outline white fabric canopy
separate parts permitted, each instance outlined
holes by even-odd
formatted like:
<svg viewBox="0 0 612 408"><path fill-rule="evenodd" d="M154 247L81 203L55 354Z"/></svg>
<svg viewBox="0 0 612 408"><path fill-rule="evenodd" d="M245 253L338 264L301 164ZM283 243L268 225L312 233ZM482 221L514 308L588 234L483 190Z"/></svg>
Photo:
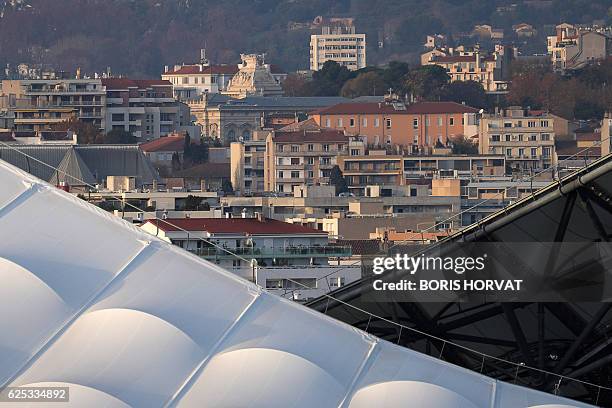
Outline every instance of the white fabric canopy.
<svg viewBox="0 0 612 408"><path fill-rule="evenodd" d="M389 343L295 303L276 297L212 264L164 242L103 211L30 176L0 161L0 340L0 386L50 385L71 387L69 406L144 407L390 407L418 406L453 407L584 407L588 405L505 383Z"/></svg>

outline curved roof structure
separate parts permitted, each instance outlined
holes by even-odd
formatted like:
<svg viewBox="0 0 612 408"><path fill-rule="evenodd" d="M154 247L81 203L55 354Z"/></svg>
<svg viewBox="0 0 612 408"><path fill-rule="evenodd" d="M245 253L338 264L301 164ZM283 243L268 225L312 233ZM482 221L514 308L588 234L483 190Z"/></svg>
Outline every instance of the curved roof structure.
<svg viewBox="0 0 612 408"><path fill-rule="evenodd" d="M443 353L445 359L497 378L552 392L556 389L563 395L608 406L612 403L612 391L565 379L557 385L558 376L552 375L544 377L537 370L519 369L500 360L483 362L481 356L468 350L475 350L507 361L522 362L532 367L599 385L608 386L611 373L612 331L612 303L591 301L555 302L550 301L505 303L479 301L459 302L402 302L390 298L385 301L366 301L371 294L374 275L367 274L363 278L340 288L330 294L335 300L325 296L313 300L306 305L359 328L369 327L369 332L393 342L437 356ZM536 246L541 243L567 243L566 250L553 258L579 260L568 248L578 244L607 243L612 239L612 155L608 155L586 167L537 191L533 194L423 250L424 255L434 254L457 243L509 243L505 247L517 260L517 270L522 267L519 255L510 251L513 242ZM390 322L399 323L454 342L460 346L441 348L442 344L430 341L424 336L401 335ZM371 323L369 314L381 317L387 320ZM596 269L589 269L590 276L596 276ZM531 259L527 267L538 264ZM542 253L539 257L544 260L548 254ZM399 246L395 250L407 248Z"/></svg>
<svg viewBox="0 0 612 408"><path fill-rule="evenodd" d="M502 382L384 341L325 315L273 295L208 262L164 242L115 217L0 161L0 309L0 386L70 386L70 406L143 407L173 406L186 407L216 406L221 407L399 407L410 401L419 406L454 407L524 407L549 406L586 407L584 404Z"/></svg>

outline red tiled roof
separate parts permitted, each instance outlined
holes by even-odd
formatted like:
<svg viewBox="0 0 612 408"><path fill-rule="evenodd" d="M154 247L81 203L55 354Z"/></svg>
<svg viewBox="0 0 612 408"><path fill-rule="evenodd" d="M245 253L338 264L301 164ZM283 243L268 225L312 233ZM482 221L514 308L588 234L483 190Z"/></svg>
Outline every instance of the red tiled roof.
<svg viewBox="0 0 612 408"><path fill-rule="evenodd" d="M266 218L262 221L252 218L180 218L182 219L148 220L147 222L159 227L162 230L167 232L174 231L204 231L214 234L240 234L247 235L290 234L327 234L326 232L295 224L286 223L281 221Z"/></svg>
<svg viewBox="0 0 612 408"><path fill-rule="evenodd" d="M178 177L207 179L219 179L230 178L230 163L221 163L207 162L178 171L174 172L174 175Z"/></svg>
<svg viewBox="0 0 612 408"><path fill-rule="evenodd" d="M477 113L478 109L454 102L419 102L414 104L406 106L406 110L396 109L392 105L384 103L343 103L339 104L313 112L312 114L330 115L355 114L432 114L455 113Z"/></svg>
<svg viewBox="0 0 612 408"><path fill-rule="evenodd" d="M341 103L328 107L311 112L311 114L320 114L324 115L337 114L398 114L405 113L405 110L396 110L392 105L381 102L382 103Z"/></svg>
<svg viewBox="0 0 612 408"><path fill-rule="evenodd" d="M347 142L348 138L342 130L326 129L319 130L280 131L274 132L274 142L289 143L320 142Z"/></svg>
<svg viewBox="0 0 612 408"><path fill-rule="evenodd" d="M103 78L101 84L107 88L107 90L116 89L139 88L140 89L147 88L155 86L172 86L172 82L165 80L158 80L150 79L138 80L126 78Z"/></svg>
<svg viewBox="0 0 612 408"><path fill-rule="evenodd" d="M576 140L579 141L600 141L601 139L601 133L599 132L590 132L586 133L576 132Z"/></svg>
<svg viewBox="0 0 612 408"><path fill-rule="evenodd" d="M456 113L477 113L479 110L475 108L465 105L454 102L420 102L407 106L407 113L416 114L433 114Z"/></svg>
<svg viewBox="0 0 612 408"><path fill-rule="evenodd" d="M176 152L184 150L184 136L166 136L141 144L140 147L144 152L152 152L167 151Z"/></svg>

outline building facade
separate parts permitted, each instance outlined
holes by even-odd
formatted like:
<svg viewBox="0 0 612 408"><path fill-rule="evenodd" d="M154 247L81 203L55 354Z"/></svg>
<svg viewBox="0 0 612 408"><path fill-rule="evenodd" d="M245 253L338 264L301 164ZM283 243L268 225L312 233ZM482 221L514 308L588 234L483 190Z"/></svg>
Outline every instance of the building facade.
<svg viewBox="0 0 612 408"><path fill-rule="evenodd" d="M293 193L296 187L312 185L328 185L331 170L337 163L337 156L346 155L352 151L356 154L360 154L363 150L363 145L353 138L348 137L342 130L322 129L316 130L280 131L271 132L266 140L265 178L264 183L266 191L273 191L283 193Z"/></svg>
<svg viewBox="0 0 612 408"><path fill-rule="evenodd" d="M153 140L189 125L190 117L188 106L175 100L173 96L172 84L168 81L162 80L136 80L121 78L101 79L106 92L106 116L107 132L118 129L130 132L141 141Z"/></svg>
<svg viewBox="0 0 612 408"><path fill-rule="evenodd" d="M352 23L347 25L343 24L329 25L324 25L321 30L321 34L315 34L311 35L310 44L310 70L315 71L320 70L326 61L334 61L350 70L357 70L366 67L366 34L356 34L354 25Z"/></svg>
<svg viewBox="0 0 612 408"><path fill-rule="evenodd" d="M479 153L484 154L504 154L509 167L521 171L539 170L546 169L556 164L555 142L555 116L541 111L528 111L518 107L511 107L503 111L493 114L483 116L480 121L479 142Z"/></svg>
<svg viewBox="0 0 612 408"><path fill-rule="evenodd" d="M264 177L266 152L266 139L269 133L266 131L254 131L252 140L244 140L237 142L232 142L230 146L231 174L231 181L234 191L239 194L246 194L261 193L265 191Z"/></svg>
<svg viewBox="0 0 612 408"><path fill-rule="evenodd" d="M8 99L7 103L9 108L16 109L16 120L15 125L19 126L19 130L30 131L43 130L54 124L67 119L72 115L82 121L90 124L103 131L106 130L106 117L105 113L106 99L106 92L101 79L42 79L38 80L2 80L2 88L0 92L0 96Z"/></svg>
<svg viewBox="0 0 612 408"><path fill-rule="evenodd" d="M612 32L608 30L583 29L564 22L556 27L556 35L547 37L547 50L551 57L552 66L554 71L559 72L563 72L567 70L578 69L592 62L606 58L612 54Z"/></svg>
<svg viewBox="0 0 612 408"><path fill-rule="evenodd" d="M478 110L465 105L449 102L422 102L406 105L401 102L386 101L378 103L343 103L313 112L309 115L319 126L346 131L347 134L364 136L367 144L380 146L391 145L399 145L408 147L415 152L433 148L440 143L444 145L449 141L458 136L470 137L478 133L476 125Z"/></svg>

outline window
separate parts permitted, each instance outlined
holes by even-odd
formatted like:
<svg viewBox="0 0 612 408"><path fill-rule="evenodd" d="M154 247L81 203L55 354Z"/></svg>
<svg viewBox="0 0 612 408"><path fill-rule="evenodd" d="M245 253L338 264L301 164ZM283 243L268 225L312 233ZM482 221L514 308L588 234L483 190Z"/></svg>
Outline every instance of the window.
<svg viewBox="0 0 612 408"><path fill-rule="evenodd" d="M329 144L325 144L323 145L323 149L325 152L329 152L330 150L330 146Z"/></svg>
<svg viewBox="0 0 612 408"><path fill-rule="evenodd" d="M449 119L449 125L452 126L454 125L454 119L455 118L451 117Z"/></svg>
<svg viewBox="0 0 612 408"><path fill-rule="evenodd" d="M541 140L544 141L550 141L550 134L541 134Z"/></svg>
<svg viewBox="0 0 612 408"><path fill-rule="evenodd" d="M284 173L283 171L279 171L278 174L278 178L284 178Z"/></svg>
<svg viewBox="0 0 612 408"><path fill-rule="evenodd" d="M542 156L545 158L549 158L551 155L551 148L549 147L543 147L542 150Z"/></svg>
<svg viewBox="0 0 612 408"><path fill-rule="evenodd" d="M355 127L355 120L354 118L350 118L349 121L349 126L351 127Z"/></svg>
<svg viewBox="0 0 612 408"><path fill-rule="evenodd" d="M266 279L266 288L269 289L282 289L283 287L283 279Z"/></svg>
<svg viewBox="0 0 612 408"><path fill-rule="evenodd" d="M309 170L307 174L308 179L309 178L313 178L314 176L314 172L311 170Z"/></svg>
<svg viewBox="0 0 612 408"><path fill-rule="evenodd" d="M331 158L327 157L323 157L319 160L321 160L321 164L324 165L329 165L331 162Z"/></svg>
<svg viewBox="0 0 612 408"><path fill-rule="evenodd" d="M351 156L355 156L359 155L359 149L351 149L350 154Z"/></svg>
<svg viewBox="0 0 612 408"><path fill-rule="evenodd" d="M312 144L308 144L308 148L307 146L308 151L313 151L314 149L314 145Z"/></svg>
<svg viewBox="0 0 612 408"><path fill-rule="evenodd" d="M523 157L524 155L524 148L519 148L518 151L518 155L519 157Z"/></svg>
<svg viewBox="0 0 612 408"><path fill-rule="evenodd" d="M418 128L418 118L414 118L413 121L413 128L416 129Z"/></svg>
<svg viewBox="0 0 612 408"><path fill-rule="evenodd" d="M512 127L512 123L510 122L505 122L504 124L504 128L510 128Z"/></svg>
<svg viewBox="0 0 612 408"><path fill-rule="evenodd" d="M329 280L329 287L331 288L335 288L344 286L345 282L345 278L343 277L330 277Z"/></svg>
<svg viewBox="0 0 612 408"><path fill-rule="evenodd" d="M305 288L313 289L317 289L317 278L292 278L291 280L283 279L283 288L290 289L307 289Z"/></svg>
<svg viewBox="0 0 612 408"><path fill-rule="evenodd" d="M510 134L506 134L505 136L505 140L506 142L510 142L511 140L511 136Z"/></svg>
<svg viewBox="0 0 612 408"><path fill-rule="evenodd" d="M314 157L308 157L306 158L307 160L307 164L309 165L313 165L314 163Z"/></svg>
<svg viewBox="0 0 612 408"><path fill-rule="evenodd" d="M533 128L531 127L536 127L536 121L528 121L528 127Z"/></svg>
<svg viewBox="0 0 612 408"><path fill-rule="evenodd" d="M291 152L299 152L300 150L299 145L292 145L291 148Z"/></svg>
<svg viewBox="0 0 612 408"><path fill-rule="evenodd" d="M521 142L523 141L523 134L519 134L517 137L518 137L518 141L522 141Z"/></svg>
<svg viewBox="0 0 612 408"><path fill-rule="evenodd" d="M507 148L506 151L506 156L511 157L512 155L512 150L511 148Z"/></svg>
<svg viewBox="0 0 612 408"><path fill-rule="evenodd" d="M440 115L440 117L438 117L438 126L440 126L440 128L443 124L443 119Z"/></svg>
<svg viewBox="0 0 612 408"><path fill-rule="evenodd" d="M292 179L296 179L300 177L300 175L299 171L291 171L291 177Z"/></svg>
<svg viewBox="0 0 612 408"><path fill-rule="evenodd" d="M342 127L343 125L343 120L342 118L338 118L337 121L337 125L338 127Z"/></svg>
<svg viewBox="0 0 612 408"><path fill-rule="evenodd" d="M374 121L374 127L379 127L380 125L380 123L379 118L375 118Z"/></svg>
<svg viewBox="0 0 612 408"><path fill-rule="evenodd" d="M298 158L291 158L291 165L299 165L300 163L300 159Z"/></svg>
<svg viewBox="0 0 612 408"><path fill-rule="evenodd" d="M491 137L491 141L494 142L499 142L500 140L500 135L492 135Z"/></svg>
<svg viewBox="0 0 612 408"><path fill-rule="evenodd" d="M363 127L367 127L367 119L365 116L362 120L362 125Z"/></svg>
<svg viewBox="0 0 612 408"><path fill-rule="evenodd" d="M531 134L529 137L529 141L537 141L537 135L535 134Z"/></svg>
<svg viewBox="0 0 612 408"><path fill-rule="evenodd" d="M326 118L325 122L325 126L328 128L331 127L331 123L330 118Z"/></svg>
<svg viewBox="0 0 612 408"><path fill-rule="evenodd" d="M122 113L120 114L112 114L112 121L116 122L120 122L124 121L124 114Z"/></svg>
<svg viewBox="0 0 612 408"><path fill-rule="evenodd" d="M284 148L284 146L279 144L278 146L277 144L277 151L279 152L283 152Z"/></svg>
<svg viewBox="0 0 612 408"><path fill-rule="evenodd" d="M549 125L549 124L548 120L542 120L541 123L541 127L548 127Z"/></svg>
<svg viewBox="0 0 612 408"><path fill-rule="evenodd" d="M537 155L537 148L531 148L531 157L536 157Z"/></svg>
<svg viewBox="0 0 612 408"><path fill-rule="evenodd" d="M391 129L392 123L391 124L391 120L392 119L388 118L386 120L386 127L387 129Z"/></svg>

